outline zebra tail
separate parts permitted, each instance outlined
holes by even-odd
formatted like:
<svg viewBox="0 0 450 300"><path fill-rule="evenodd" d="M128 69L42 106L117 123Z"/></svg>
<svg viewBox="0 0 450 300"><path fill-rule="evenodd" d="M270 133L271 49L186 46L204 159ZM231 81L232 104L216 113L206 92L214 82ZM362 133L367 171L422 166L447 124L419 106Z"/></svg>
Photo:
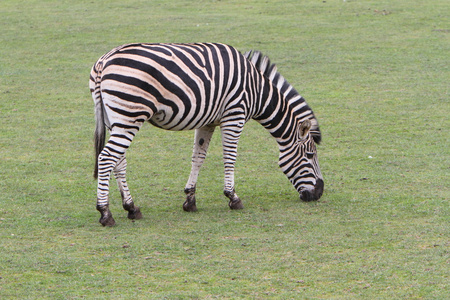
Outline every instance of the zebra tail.
<svg viewBox="0 0 450 300"><path fill-rule="evenodd" d="M95 159L94 178L97 179L98 177L98 158L103 149L105 145L106 132L105 123L105 112L103 108L103 102L100 89L101 68L101 64L99 64L95 67L97 67L95 81L95 85L92 93L93 95L95 106L95 119L96 123L94 136L95 152Z"/></svg>
<svg viewBox="0 0 450 300"><path fill-rule="evenodd" d="M95 161L94 178L97 179L98 177L98 158L103 149L105 145L105 141L106 131L104 123L104 111L102 107L102 101L99 101L99 103L96 103L95 109L96 121L96 126L94 135L95 151Z"/></svg>

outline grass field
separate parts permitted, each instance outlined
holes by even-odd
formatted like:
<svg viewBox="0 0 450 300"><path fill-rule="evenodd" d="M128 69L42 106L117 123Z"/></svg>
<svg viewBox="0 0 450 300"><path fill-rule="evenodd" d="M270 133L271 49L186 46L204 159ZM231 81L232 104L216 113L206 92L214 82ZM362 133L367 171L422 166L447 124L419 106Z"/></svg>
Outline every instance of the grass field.
<svg viewBox="0 0 450 300"><path fill-rule="evenodd" d="M421 1L296 0L276 1L132 1L99 1L1 0L0 13L0 299L269 299L449 299L449 242L450 100L449 95L450 5L447 0ZM118 191L112 184L111 207L118 226L106 229L98 223L99 213L95 210L96 182L92 179L94 114L88 82L90 68L100 55L121 44L132 42L198 42L202 41L225 42L243 51L255 48L270 56L286 79L305 97L319 119L324 139L318 150L326 191L319 202L304 204L277 165L277 144L257 122L248 122L239 145L236 180L236 188L246 207L241 211L230 211L222 193L223 175L220 135L215 135L197 186L198 213L183 213L184 186L189 174L193 132L166 132L147 125L140 131L128 153L128 181L134 198L145 218L132 223L123 211Z"/></svg>

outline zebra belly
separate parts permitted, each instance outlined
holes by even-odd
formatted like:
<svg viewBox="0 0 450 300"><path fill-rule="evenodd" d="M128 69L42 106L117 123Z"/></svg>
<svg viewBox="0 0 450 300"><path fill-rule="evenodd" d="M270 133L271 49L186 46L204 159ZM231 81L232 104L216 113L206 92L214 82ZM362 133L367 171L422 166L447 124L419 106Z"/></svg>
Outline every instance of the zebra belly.
<svg viewBox="0 0 450 300"><path fill-rule="evenodd" d="M192 109L188 111L179 111L175 112L172 108L165 107L161 108L161 106L156 113L149 120L150 123L155 126L162 129L174 131L191 130L201 128L205 126L216 126L220 124L220 120L218 120L218 117L214 117L210 116L209 119L202 111L196 111ZM178 109L182 109L182 107Z"/></svg>

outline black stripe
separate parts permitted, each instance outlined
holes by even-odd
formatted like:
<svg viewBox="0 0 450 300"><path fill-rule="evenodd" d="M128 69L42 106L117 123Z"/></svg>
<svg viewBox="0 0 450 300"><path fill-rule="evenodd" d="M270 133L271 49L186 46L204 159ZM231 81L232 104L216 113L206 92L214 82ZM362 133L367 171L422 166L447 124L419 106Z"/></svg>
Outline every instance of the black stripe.
<svg viewBox="0 0 450 300"><path fill-rule="evenodd" d="M137 69L150 75L156 80L167 90L171 92L181 99L185 107L184 113L180 118L180 120L185 120L191 109L192 105L191 102L195 99L190 99L183 88L178 86L167 78L165 74L150 65L142 63L132 59L124 58L115 58L110 61L111 64L125 66ZM151 55L147 52L142 50L130 49L134 54L149 57L153 57L155 61L160 61L161 64L168 68L170 72L179 77L194 93L197 99L201 99L199 90L196 84L189 75L182 71L180 67L174 63L169 61L162 61L162 59L154 55ZM169 99L163 98L160 93L149 85L147 85L148 90L145 90L154 96L159 102L163 101L165 105L169 105L173 109L178 109L178 105L174 103ZM143 81L139 80L142 85Z"/></svg>
<svg viewBox="0 0 450 300"><path fill-rule="evenodd" d="M157 110L155 105L150 101L144 98L126 93L124 92L114 90L104 89L103 88L102 93L106 93L119 98L126 101L143 104L144 105L148 107L153 111L151 112L156 112Z"/></svg>
<svg viewBox="0 0 450 300"><path fill-rule="evenodd" d="M110 109L119 114L134 118L137 117L144 115L149 119L151 116L149 112L145 111L138 111L132 112L120 109L120 108L109 106L111 105L107 105Z"/></svg>
<svg viewBox="0 0 450 300"><path fill-rule="evenodd" d="M134 136L136 135L130 130L139 130L141 128L138 126L133 126L120 123L115 123L111 124L112 129L114 127L116 127L125 129L129 129L129 131L126 132L130 134ZM141 119L136 119L136 123L139 120Z"/></svg>
<svg viewBox="0 0 450 300"><path fill-rule="evenodd" d="M181 79L186 86L190 87L194 93L197 99L200 99L200 91L196 83L192 78L191 72L197 68L192 65L186 70L182 69L180 65L170 59L170 57L167 59L154 54L154 53L142 50L136 49L131 49L124 52L124 53L129 54L145 57L157 63L167 69L171 73L175 75ZM170 91L178 90L170 88L175 86L171 81L167 80L165 74L150 65L138 62L139 66L135 67L144 72L146 72L157 80ZM192 72L197 75L200 73L200 76L204 81L204 76L201 76L204 73L200 72ZM178 97L178 95L185 95L179 98L186 98L185 92L180 93L176 93ZM176 55L185 63L190 60L186 59L183 60L181 56ZM133 60L131 56L129 60Z"/></svg>

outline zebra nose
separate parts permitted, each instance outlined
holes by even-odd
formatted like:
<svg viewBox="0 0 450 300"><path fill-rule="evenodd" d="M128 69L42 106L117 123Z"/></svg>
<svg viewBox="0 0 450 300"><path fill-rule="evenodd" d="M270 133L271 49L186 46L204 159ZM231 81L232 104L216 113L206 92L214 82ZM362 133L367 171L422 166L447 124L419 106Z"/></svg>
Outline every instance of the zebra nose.
<svg viewBox="0 0 450 300"><path fill-rule="evenodd" d="M321 197L323 193L324 187L324 183L322 179L317 179L314 191L316 199L314 200L319 200Z"/></svg>
<svg viewBox="0 0 450 300"><path fill-rule="evenodd" d="M300 199L307 202L315 200L314 197L314 191L312 190L302 190L300 194Z"/></svg>
<svg viewBox="0 0 450 300"><path fill-rule="evenodd" d="M302 201L306 201L306 202L319 200L323 193L324 185L324 183L322 179L317 179L314 189L306 189L302 190L300 194L300 198Z"/></svg>

